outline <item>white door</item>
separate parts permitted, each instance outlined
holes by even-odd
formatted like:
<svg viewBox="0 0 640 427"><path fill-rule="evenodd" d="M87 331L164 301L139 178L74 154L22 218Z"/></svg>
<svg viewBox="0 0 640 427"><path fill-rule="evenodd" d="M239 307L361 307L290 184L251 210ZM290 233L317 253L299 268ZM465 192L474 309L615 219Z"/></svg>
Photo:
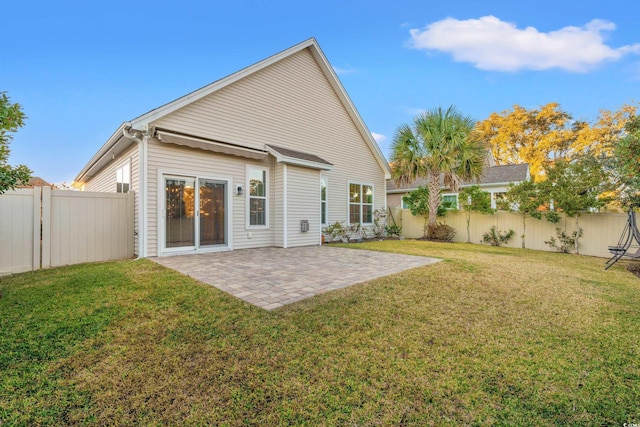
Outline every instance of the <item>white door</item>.
<svg viewBox="0 0 640 427"><path fill-rule="evenodd" d="M166 252L177 251L197 251L202 248L212 248L228 246L228 224L227 197L228 181L190 177L164 176L164 202L165 206L164 223L164 248Z"/></svg>

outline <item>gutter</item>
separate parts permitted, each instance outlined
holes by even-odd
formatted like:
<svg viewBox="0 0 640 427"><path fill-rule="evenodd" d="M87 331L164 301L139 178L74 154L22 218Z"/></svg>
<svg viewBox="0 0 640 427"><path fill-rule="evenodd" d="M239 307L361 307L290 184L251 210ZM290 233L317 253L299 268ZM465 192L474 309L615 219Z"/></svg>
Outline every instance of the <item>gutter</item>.
<svg viewBox="0 0 640 427"><path fill-rule="evenodd" d="M89 171L109 153L117 144L120 140L123 135L124 129L127 123L126 122L121 124L118 128L109 138L105 143L83 168L76 177L74 181L77 182L82 182L86 177Z"/></svg>
<svg viewBox="0 0 640 427"><path fill-rule="evenodd" d="M493 183L473 184L466 184L460 185L460 188L465 188L470 187L474 185L478 185L482 188L489 186L507 186L511 184L519 182L524 182L523 181L497 182ZM387 190L387 194L398 194L405 193L417 190L417 186L413 188ZM448 189L447 187L441 186L439 190Z"/></svg>

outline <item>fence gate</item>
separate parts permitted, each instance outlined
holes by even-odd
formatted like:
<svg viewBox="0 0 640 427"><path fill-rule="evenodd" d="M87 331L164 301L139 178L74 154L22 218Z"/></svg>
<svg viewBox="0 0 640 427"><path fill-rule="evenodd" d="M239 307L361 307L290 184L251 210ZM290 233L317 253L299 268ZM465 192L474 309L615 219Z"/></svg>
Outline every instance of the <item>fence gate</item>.
<svg viewBox="0 0 640 427"><path fill-rule="evenodd" d="M0 275L15 273L77 263L127 258L134 256L134 196L132 192L126 194L53 190L48 187L36 187L32 189L20 189L0 195Z"/></svg>

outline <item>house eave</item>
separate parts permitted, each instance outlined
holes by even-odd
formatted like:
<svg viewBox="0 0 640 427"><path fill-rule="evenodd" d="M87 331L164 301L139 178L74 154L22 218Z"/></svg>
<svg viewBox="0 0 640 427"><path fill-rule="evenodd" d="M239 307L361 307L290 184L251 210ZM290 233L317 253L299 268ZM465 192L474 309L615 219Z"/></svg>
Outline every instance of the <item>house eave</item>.
<svg viewBox="0 0 640 427"><path fill-rule="evenodd" d="M119 154L133 144L133 141L124 136L124 130L128 128L129 126L128 122L123 122L98 151L89 161L78 174L74 180L75 183L82 183L91 178Z"/></svg>
<svg viewBox="0 0 640 427"><path fill-rule="evenodd" d="M477 185L481 188L491 187L496 186L509 186L510 184L514 184L523 181L513 181L511 182L503 182L489 183L475 184L473 183L460 185L460 188L467 188L472 186ZM418 189L416 186L412 188L387 190L387 194L399 194L406 193L414 191ZM440 190L447 190L450 188L441 185Z"/></svg>
<svg viewBox="0 0 640 427"><path fill-rule="evenodd" d="M332 170L333 166L328 164L316 162L306 161L285 156L277 156L273 155L278 163L285 163L291 165L299 166L307 168L322 170L327 171Z"/></svg>
<svg viewBox="0 0 640 427"><path fill-rule="evenodd" d="M229 75L168 103L146 113L132 120L131 124L135 129L149 124L171 113L204 97L236 82L289 56L312 45L317 47L317 43L313 37L302 42L287 49Z"/></svg>
<svg viewBox="0 0 640 427"><path fill-rule="evenodd" d="M366 142L384 173L385 179L391 178L391 171L387 161L366 125L346 92L333 68L320 48L315 38L310 38L298 44L214 82L153 110L130 121L132 128L140 129L181 108L240 80L304 49L308 49L319 65L323 73L334 90L362 137Z"/></svg>

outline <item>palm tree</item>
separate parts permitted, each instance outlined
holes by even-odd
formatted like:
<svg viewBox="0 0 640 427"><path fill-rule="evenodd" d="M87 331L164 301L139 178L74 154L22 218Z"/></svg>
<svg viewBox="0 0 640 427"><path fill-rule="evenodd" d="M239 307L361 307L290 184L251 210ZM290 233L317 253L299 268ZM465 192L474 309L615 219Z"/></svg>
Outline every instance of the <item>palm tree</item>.
<svg viewBox="0 0 640 427"><path fill-rule="evenodd" d="M436 225L436 213L441 202L440 193L440 176L444 174L444 184L454 192L458 192L461 182L479 179L482 175L487 152L486 144L479 139L479 134L474 131L476 123L471 117L463 115L453 105L445 110L439 107L415 116L412 124L403 124L397 129L392 146L392 176L398 185L405 185L419 178L427 178L429 193L429 225Z"/></svg>

